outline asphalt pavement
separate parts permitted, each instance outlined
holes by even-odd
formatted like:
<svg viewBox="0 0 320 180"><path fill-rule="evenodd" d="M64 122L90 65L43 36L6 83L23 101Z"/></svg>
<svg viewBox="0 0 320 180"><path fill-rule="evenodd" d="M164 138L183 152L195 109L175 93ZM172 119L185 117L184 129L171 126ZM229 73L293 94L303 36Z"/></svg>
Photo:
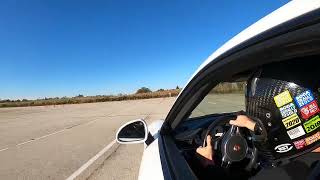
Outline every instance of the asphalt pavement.
<svg viewBox="0 0 320 180"><path fill-rule="evenodd" d="M159 98L154 99L114 102L70 105L49 106L39 107L9 108L0 109L0 158L2 163L0 165L0 179L66 179L75 171L108 144L115 139L115 134L118 128L123 124L128 121L140 118L155 116L162 116L168 112L175 98ZM124 147L120 147L120 151Z"/></svg>
<svg viewBox="0 0 320 180"><path fill-rule="evenodd" d="M66 179L111 142L115 139L115 134L118 128L127 121L145 117L149 125L152 121L165 118L173 103L175 98L160 98L155 99L113 102L53 106L14 108L4 108L0 109L0 158L2 163L0 165L0 179ZM137 179L141 159L143 151L143 144L136 145L120 145L116 151L108 158L102 164L89 178L90 180L111 179ZM243 95L236 94L226 95L209 95L194 111L191 116L197 116L212 113L219 113L240 110L244 108L244 99Z"/></svg>
<svg viewBox="0 0 320 180"><path fill-rule="evenodd" d="M99 168L90 176L89 180L134 180L138 178L140 164L143 152L143 144L137 144L135 145L121 145L109 158L104 161L103 165ZM244 94L210 94L204 99L194 111L191 116L193 117L200 116L208 114L217 113L237 111L244 110L245 107L244 102ZM151 124L153 120L164 119L167 113L159 113L152 115L148 118L147 123Z"/></svg>

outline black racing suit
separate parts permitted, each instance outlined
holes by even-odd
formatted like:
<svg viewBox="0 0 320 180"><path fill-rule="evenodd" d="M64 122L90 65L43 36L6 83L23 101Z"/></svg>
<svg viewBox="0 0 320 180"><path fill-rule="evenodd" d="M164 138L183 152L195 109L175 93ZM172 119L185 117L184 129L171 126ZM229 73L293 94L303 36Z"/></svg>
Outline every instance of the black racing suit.
<svg viewBox="0 0 320 180"><path fill-rule="evenodd" d="M274 180L278 179L285 180L320 180L320 153L310 153L303 155L299 157L293 161L285 165L279 167L266 169L261 169L255 176L251 177L250 173L240 169L231 169L223 168L218 165L210 165L204 168L201 162L204 158L195 153L194 159L190 163L191 167L194 171L196 176L201 180L213 180L217 179L218 180L222 179L226 180L230 179L243 180L241 179L264 180Z"/></svg>

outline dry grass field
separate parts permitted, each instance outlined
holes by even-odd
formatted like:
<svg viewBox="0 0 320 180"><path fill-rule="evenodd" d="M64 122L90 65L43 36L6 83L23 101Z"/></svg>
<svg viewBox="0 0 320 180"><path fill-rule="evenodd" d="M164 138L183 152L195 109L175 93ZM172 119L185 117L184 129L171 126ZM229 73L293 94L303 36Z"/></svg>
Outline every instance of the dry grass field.
<svg viewBox="0 0 320 180"><path fill-rule="evenodd" d="M146 99L157 98L174 97L178 95L180 91L180 89L173 89L171 90L166 90L153 92L124 95L121 94L116 96L112 95L107 95L87 96L85 97L81 95L74 97L70 98L66 97L58 98L49 98L34 100L17 100L13 101L9 100L4 100L0 101L0 108L9 107L16 107L37 106L57 105L68 104L75 104L90 103L103 102L116 101L133 100Z"/></svg>

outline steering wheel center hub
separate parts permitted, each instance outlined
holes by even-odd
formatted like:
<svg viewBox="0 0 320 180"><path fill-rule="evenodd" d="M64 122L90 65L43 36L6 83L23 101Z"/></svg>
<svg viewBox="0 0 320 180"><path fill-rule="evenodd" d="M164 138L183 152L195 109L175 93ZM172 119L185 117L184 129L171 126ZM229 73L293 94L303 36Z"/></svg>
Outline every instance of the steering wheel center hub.
<svg viewBox="0 0 320 180"><path fill-rule="evenodd" d="M226 151L225 151L227 155L231 161L239 161L243 160L246 156L248 148L247 142L246 141L243 137L239 136L231 136L226 142L225 149L226 147Z"/></svg>

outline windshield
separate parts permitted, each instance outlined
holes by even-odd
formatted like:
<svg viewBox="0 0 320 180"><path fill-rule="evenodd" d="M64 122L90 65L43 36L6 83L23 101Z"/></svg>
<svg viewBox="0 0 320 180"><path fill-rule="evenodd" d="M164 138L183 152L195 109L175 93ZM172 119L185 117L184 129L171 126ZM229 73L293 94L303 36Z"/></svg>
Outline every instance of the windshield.
<svg viewBox="0 0 320 180"><path fill-rule="evenodd" d="M205 97L201 102L193 111L191 114L190 118L192 118L213 114L231 112L239 111L241 110L245 110L245 100L244 96L245 82L237 82L231 83L227 82L225 83L221 83L214 87Z"/></svg>

